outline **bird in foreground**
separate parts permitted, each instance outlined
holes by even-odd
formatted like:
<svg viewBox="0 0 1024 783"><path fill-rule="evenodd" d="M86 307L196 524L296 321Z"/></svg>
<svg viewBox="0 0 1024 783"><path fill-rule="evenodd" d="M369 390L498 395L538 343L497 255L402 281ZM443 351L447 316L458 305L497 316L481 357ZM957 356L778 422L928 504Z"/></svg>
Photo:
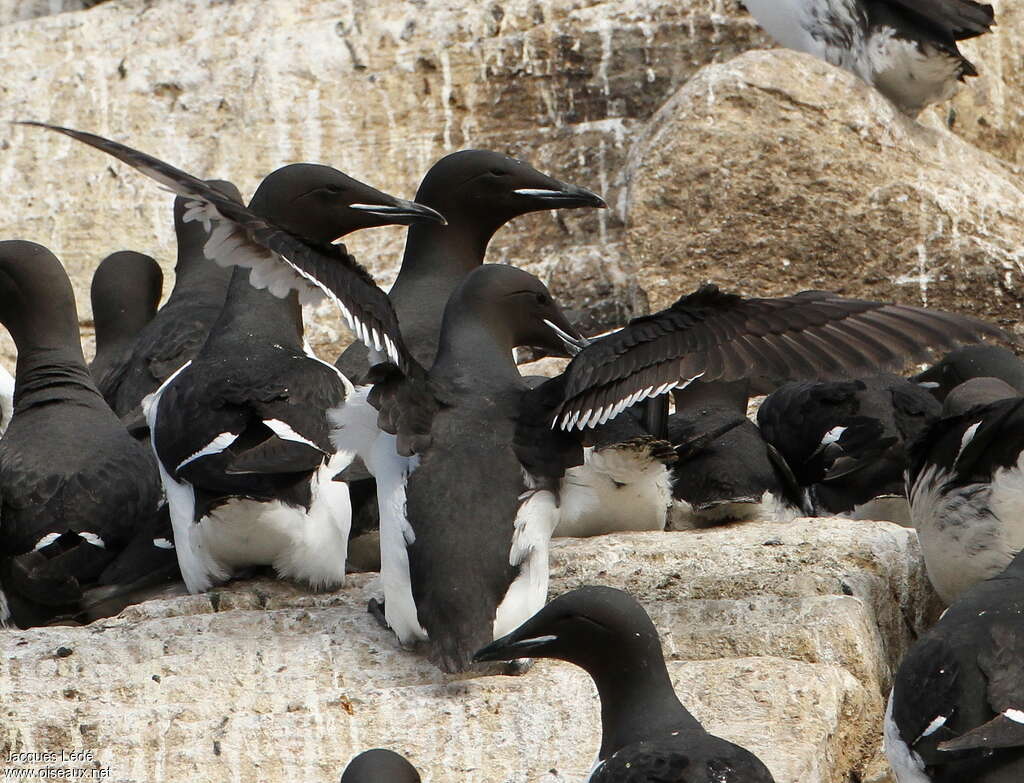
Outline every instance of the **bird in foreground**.
<svg viewBox="0 0 1024 783"><path fill-rule="evenodd" d="M1005 569L966 590L908 652L897 671L886 711L884 737L886 754L900 783L1017 783L1024 779L1024 553L1018 553Z"/></svg>
<svg viewBox="0 0 1024 783"><path fill-rule="evenodd" d="M157 389L170 375L195 356L223 307L232 270L209 262L202 252L208 237L206 227L199 221L184 221L187 199L179 196L174 201L173 209L177 249L174 284L166 302L140 331L129 353L111 367L110 372L96 381L107 402L139 437L148 432L141 409L142 400ZM206 183L237 204L242 205L241 194L231 182L211 180Z"/></svg>
<svg viewBox="0 0 1024 783"><path fill-rule="evenodd" d="M955 94L966 77L978 75L976 67L959 52L958 42L988 33L995 22L992 5L966 0L744 0L744 4L762 27L781 45L810 54L852 72L875 87L905 114L915 118L927 105L947 100Z"/></svg>
<svg viewBox="0 0 1024 783"><path fill-rule="evenodd" d="M162 292L163 274L158 264L152 257L132 251L119 251L103 259L93 274L90 293L95 328L96 352L89 368L98 387L102 392L109 375L116 372L118 367L128 360L138 335L156 314Z"/></svg>
<svg viewBox="0 0 1024 783"><path fill-rule="evenodd" d="M595 766L587 783L772 783L774 777L753 753L733 743L708 733L677 698L666 665L658 633L643 607L628 593L605 586L585 586L560 595L515 630L477 651L474 657L477 662L514 660L528 657L560 659L583 668L592 678L600 696L602 739Z"/></svg>
<svg viewBox="0 0 1024 783"><path fill-rule="evenodd" d="M350 761L341 777L340 783L420 783L421 779L417 771L408 760L396 752L385 749L370 749L359 754Z"/></svg>
<svg viewBox="0 0 1024 783"><path fill-rule="evenodd" d="M1024 395L1024 363L1011 350L999 345L979 344L964 346L949 353L938 362L910 379L929 391L941 403L952 390L964 382L973 378L985 377L1000 379Z"/></svg>
<svg viewBox="0 0 1024 783"><path fill-rule="evenodd" d="M271 564L280 576L304 581L315 589L336 588L343 582L351 517L347 485L332 479L352 461L352 452L331 445L328 414L346 403L354 388L337 369L306 352L298 294L287 291L283 297L252 287L247 269L235 268L221 313L195 357L166 381L148 402L146 414L169 503L178 558L188 590L199 593L227 580L239 568ZM264 179L245 212L306 243L324 245L352 231L373 226L442 220L435 211L385 194L326 166L295 164L274 171ZM216 227L204 251L215 261L240 250L236 240Z"/></svg>
<svg viewBox="0 0 1024 783"><path fill-rule="evenodd" d="M850 380L803 382L785 385L768 396L758 410L757 421L766 441L776 448L791 469L802 492L802 511L809 516L843 515L861 519L886 520L908 525L909 515L904 478L907 462L907 447L939 413L940 406L929 392L897 375L885 374Z"/></svg>
<svg viewBox="0 0 1024 783"><path fill-rule="evenodd" d="M971 585L1001 572L1024 546L1024 397L1000 379L976 378L957 386L945 399L941 416L931 424L911 447L906 481L913 526L917 529L928 576L937 593L948 604Z"/></svg>
<svg viewBox="0 0 1024 783"><path fill-rule="evenodd" d="M45 247L26 241L0 241L0 321L8 328L18 348L14 416L0 443L0 498L3 522L0 531L0 622L11 620L24 628L76 612L86 585L105 582L104 571L133 537L139 523L156 513L161 494L156 465L148 448L134 439L104 402L87 369L80 344L78 319L71 285L60 262Z"/></svg>
<svg viewBox="0 0 1024 783"><path fill-rule="evenodd" d="M731 381L755 374L780 383L793 377L824 377L906 362L910 358L1003 332L974 318L918 308L849 299L819 291L776 299L746 299L706 286L659 313L634 320L621 330L584 347L541 283L527 273L499 265L483 265L467 276L446 308L442 332L448 342L428 372L406 349L391 302L349 255L301 242L226 201L200 181L152 157L88 133L56 129L115 156L200 204L195 209L219 223L210 242L231 236L240 249L222 260L255 267L250 282L282 295L293 289L309 300L325 294L334 300L361 341L371 349L370 396L351 395L335 420L334 442L362 455L378 482L384 617L404 644L427 639L433 660L449 672L466 668L480 643L512 629L544 605L548 576L547 547L566 493L574 489L564 482L567 469L580 464L588 433L638 401L661 395L696 378ZM577 354L562 374L529 390L512 361L511 348L517 342L552 344L553 336ZM497 531L479 548L465 545L493 525ZM365 428L365 403L377 409L377 426ZM422 494L406 499L406 480L427 487ZM486 480L472 480L483 464L489 467Z"/></svg>

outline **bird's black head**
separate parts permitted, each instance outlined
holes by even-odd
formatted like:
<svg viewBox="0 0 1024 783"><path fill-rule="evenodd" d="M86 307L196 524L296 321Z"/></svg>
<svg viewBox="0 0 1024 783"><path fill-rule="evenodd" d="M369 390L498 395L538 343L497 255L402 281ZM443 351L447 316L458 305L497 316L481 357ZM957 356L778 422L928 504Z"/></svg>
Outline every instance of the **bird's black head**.
<svg viewBox="0 0 1024 783"><path fill-rule="evenodd" d="M571 591L556 598L514 631L479 650L473 658L478 662L534 657L553 658L573 663L593 674L608 672L617 665L630 666L656 655L658 660L663 660L657 631L643 607L627 592L604 586L586 586Z"/></svg>
<svg viewBox="0 0 1024 783"><path fill-rule="evenodd" d="M132 251L120 251L109 255L101 261L93 275L90 292L96 333L97 349L134 336L156 313L162 291L163 273L153 257Z"/></svg>
<svg viewBox="0 0 1024 783"><path fill-rule="evenodd" d="M351 760L341 777L340 783L420 783L421 779L416 769L402 755L386 749L372 749L359 754Z"/></svg>
<svg viewBox="0 0 1024 783"><path fill-rule="evenodd" d="M316 164L300 163L282 167L268 175L262 182L249 205L251 210L299 236L316 242L327 243L359 229L389 225L405 225L422 222L445 223L443 216L431 208L386 194L330 167Z"/></svg>
<svg viewBox="0 0 1024 783"><path fill-rule="evenodd" d="M574 326L568 321L546 287L538 278L516 267L498 264L486 264L470 272L452 297L450 306L456 311L471 312L494 332L500 334L510 347L529 346L545 349L555 355L568 356L565 343L578 341L580 337Z"/></svg>
<svg viewBox="0 0 1024 783"><path fill-rule="evenodd" d="M588 189L559 181L538 171L527 163L496 152L485 150L463 150L444 157L433 166L424 178L417 193L417 200L443 212L452 223L485 227L488 237L509 220L519 215L542 210L585 207L602 208L607 206L602 198Z"/></svg>
<svg viewBox="0 0 1024 783"><path fill-rule="evenodd" d="M1024 392L1024 363L1011 351L1001 346L984 344L976 344L959 348L947 354L942 360L913 378L915 382L926 386L940 402L957 386L970 379L982 377L1000 378L1020 392Z"/></svg>
<svg viewBox="0 0 1024 783"><path fill-rule="evenodd" d="M965 414L972 408L991 403L999 400L1019 397L1020 393L1010 385L1001 379L989 377L979 377L965 381L954 388L946 397L943 403L942 412L943 417L951 417Z"/></svg>
<svg viewBox="0 0 1024 783"><path fill-rule="evenodd" d="M29 347L48 348L61 348L73 345L80 351L78 340L79 329L74 295L67 275L59 260L46 248L33 242L18 240L0 241L0 321L10 332L18 347L20 353Z"/></svg>

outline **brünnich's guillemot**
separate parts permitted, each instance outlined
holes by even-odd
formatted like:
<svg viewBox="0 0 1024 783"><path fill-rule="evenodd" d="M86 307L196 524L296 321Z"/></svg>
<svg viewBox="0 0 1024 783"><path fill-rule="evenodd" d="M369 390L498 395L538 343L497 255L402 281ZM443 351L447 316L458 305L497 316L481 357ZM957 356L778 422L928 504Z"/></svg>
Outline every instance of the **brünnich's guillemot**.
<svg viewBox="0 0 1024 783"><path fill-rule="evenodd" d="M232 276L223 308L198 354L160 387L147 404L147 416L169 503L179 564L188 589L196 593L227 580L237 568L271 564L280 576L301 580L316 588L336 588L344 578L350 515L347 485L332 479L352 461L353 453L333 447L329 438L328 412L344 404L354 388L336 368L305 352L299 299L293 291L280 298L249 284L250 271L239 267ZM442 220L436 212L389 196L325 166L295 164L281 168L264 178L246 212L309 243L325 243L358 229L378 225ZM223 251L213 235L209 252L216 259Z"/></svg>
<svg viewBox="0 0 1024 783"><path fill-rule="evenodd" d="M134 439L102 399L86 367L79 339L79 328L72 287L60 262L43 246L23 241L0 241L0 320L9 330L18 348L14 416L0 444L0 489L3 523L0 527L0 583L6 596L4 618L24 627L76 612L85 585L95 582L132 536L139 521L155 513L160 497L159 477L149 448Z"/></svg>
<svg viewBox="0 0 1024 783"><path fill-rule="evenodd" d="M789 465L802 493L802 511L809 516L841 515L909 524L909 516L904 481L907 464L907 446L941 410L934 397L920 386L895 375L883 374L853 380L789 383L766 397L756 416L765 439L776 448Z"/></svg>
<svg viewBox="0 0 1024 783"><path fill-rule="evenodd" d="M783 46L808 53L852 72L874 86L906 114L915 117L927 106L953 97L964 77L977 75L977 70L959 51L957 42L987 33L995 22L992 6L968 0L744 0L744 4L762 27Z"/></svg>
<svg viewBox="0 0 1024 783"><path fill-rule="evenodd" d="M949 604L970 586L1001 571L1024 546L1024 398L1002 380L977 377L958 386L946 397L940 418L931 424L911 446L906 481L911 510L911 522L917 530L929 578L941 598Z"/></svg>
<svg viewBox="0 0 1024 783"><path fill-rule="evenodd" d="M436 354L444 310L449 298L466 274L483 263L488 244L498 230L515 217L543 210L575 208L602 208L606 206L601 197L585 188L559 181L538 171L525 162L489 150L464 150L446 156L434 164L424 177L415 196L416 202L426 205L445 215L446 225L415 225L410 227L400 270L389 295L401 324L403 339L412 356L425 367L429 367ZM338 360L336 365L356 383L368 370L365 348L353 343Z"/></svg>
<svg viewBox="0 0 1024 783"><path fill-rule="evenodd" d="M501 634L538 610L546 597L548 539L558 520L567 469L581 463L586 431L606 422L637 401L657 396L699 377L730 381L754 375L780 383L796 375L819 377L893 364L922 355L929 347L945 348L1003 332L976 319L918 308L849 299L819 291L776 299L744 299L708 285L657 314L636 319L621 330L583 347L539 280L507 266L483 265L467 276L444 312L448 343L428 373L405 348L390 301L348 254L305 243L220 199L197 180L147 155L89 134L61 131L116 156L173 189L203 201L196 214L217 214L212 244L231 238L245 246L226 260L255 267L251 281L281 294L292 288L309 297L316 289L333 298L362 341L376 353L369 402L378 409L377 427L364 428L366 397L351 397L335 419L336 431L374 472L379 488L384 616L404 643L425 639L430 622L438 621L429 638L433 658L447 670L466 667L475 643ZM578 353L563 374L528 390L510 356L516 341L552 346L554 335ZM477 530L483 517L501 529L478 549L459 543L458 529ZM426 483L427 474L437 474L427 500L407 501L406 483ZM420 606L467 604L465 617L450 613L421 619ZM480 482L467 480L483 464L500 466ZM446 449L468 468L442 470ZM447 536L456 544L438 547Z"/></svg>
<svg viewBox="0 0 1024 783"><path fill-rule="evenodd" d="M129 355L113 367L108 377L97 383L105 398L117 414L128 421L136 431L145 429L140 406L144 397L153 392L174 372L197 353L223 306L231 271L208 261L202 251L209 235L201 222L184 220L188 199L179 196L174 199L173 209L177 249L174 284L167 300L148 324L140 331ZM210 179L207 184L238 204L242 203L241 194L231 182Z"/></svg>
<svg viewBox="0 0 1024 783"><path fill-rule="evenodd" d="M1024 552L1020 553L1000 572L969 588L956 599L933 628L929 629L906 654L896 674L885 717L884 736L886 754L900 783L1017 783L1024 779Z"/></svg>
<svg viewBox="0 0 1024 783"><path fill-rule="evenodd" d="M372 749L359 754L350 761L341 777L340 783L420 783L421 779L415 767L401 755L393 751L385 749Z"/></svg>
<svg viewBox="0 0 1024 783"><path fill-rule="evenodd" d="M703 382L699 380L673 392L675 411L668 419L668 439L677 452L677 460L673 467L673 491L672 528L682 529L762 517L792 516L791 508L799 506L800 493L792 474L781 455L763 438L759 429L747 416L750 379L728 382Z"/></svg>
<svg viewBox="0 0 1024 783"><path fill-rule="evenodd" d="M96 351L89 368L101 393L107 377L126 361L140 332L154 318L162 292L163 274L153 257L132 251L119 251L104 258L93 274L90 292L95 329Z"/></svg>
<svg viewBox="0 0 1024 783"><path fill-rule="evenodd" d="M707 732L678 699L668 673L658 633L643 607L629 594L609 587L585 586L559 596L510 633L475 652L475 661L499 661L532 657L561 659L583 668L592 678L600 695L602 739L596 764L589 777L589 783L631 783L635 781L671 781L675 783L771 783L774 779L763 763L750 751Z"/></svg>
<svg viewBox="0 0 1024 783"><path fill-rule="evenodd" d="M1001 379L1020 393L1024 394L1024 363L1010 350L1000 345L981 344L965 346L950 352L938 362L910 379L928 390L942 403L951 390L973 378L985 377Z"/></svg>

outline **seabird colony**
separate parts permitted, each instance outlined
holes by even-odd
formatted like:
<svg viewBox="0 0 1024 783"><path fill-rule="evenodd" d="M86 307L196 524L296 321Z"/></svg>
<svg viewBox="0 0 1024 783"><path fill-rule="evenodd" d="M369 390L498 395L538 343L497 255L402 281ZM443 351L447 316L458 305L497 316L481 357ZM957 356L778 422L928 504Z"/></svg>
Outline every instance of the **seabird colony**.
<svg viewBox="0 0 1024 783"><path fill-rule="evenodd" d="M484 264L488 242L510 219L542 209L603 209L602 196L496 152L466 149L443 157L426 173L413 202L391 196L328 166L293 162L266 176L247 206L232 183L198 178L140 150L82 131L31 122L112 156L173 191L178 253L173 293L159 310L162 277L153 259L128 250L100 263L92 284L98 351L91 367L83 360L73 293L60 261L38 243L0 241L0 320L16 341L18 358L0 440L0 623L19 626L90 621L167 584L197 593L262 567L313 590L343 589L350 534L371 534L378 538L382 594L368 608L402 645L420 650L445 673L473 671L489 662L545 657L571 662L591 674L601 701L602 738L591 782L767 783L773 776L753 753L707 732L679 701L668 677L657 631L642 606L622 590L590 585L547 601L549 541L552 535L666 528L672 496L698 526L756 517L767 507L875 518L881 509L919 530L929 576L950 609L906 657L897 674L884 724L886 750L900 783L1024 781L1024 516L1024 368L1011 352L979 341L1007 335L971 316L808 291L774 299L741 297L708 285L609 334L588 338L580 333L541 280L512 266ZM969 0L748 0L747 7L778 41L858 73L909 115L948 97L974 69L956 43L990 30L993 9ZM410 227L400 272L390 293L382 290L338 238L386 224ZM333 364L313 354L304 339L301 305L327 299L336 306L357 339ZM403 756L380 748L353 758L342 781L420 780ZM519 346L571 359L554 378L524 378L512 357ZM954 348L942 362L911 380L884 373ZM748 397L770 392L754 425L747 416Z"/></svg>

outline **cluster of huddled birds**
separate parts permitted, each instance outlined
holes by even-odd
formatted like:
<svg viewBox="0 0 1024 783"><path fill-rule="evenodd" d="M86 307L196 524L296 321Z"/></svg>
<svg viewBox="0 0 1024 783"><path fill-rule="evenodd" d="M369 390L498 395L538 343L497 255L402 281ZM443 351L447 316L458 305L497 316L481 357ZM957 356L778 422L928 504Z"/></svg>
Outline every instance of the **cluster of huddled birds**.
<svg viewBox="0 0 1024 783"><path fill-rule="evenodd" d="M325 165L291 164L269 173L247 205L230 181L203 181L145 153L87 132L29 122L107 153L173 191L178 252L173 289L161 308L162 274L153 258L126 250L103 259L91 282L97 354L86 366L71 283L56 256L32 241L0 241L0 319L18 346L16 375L6 381L0 449L0 624L19 627L90 622L154 595L206 591L261 568L318 591L343 587L352 539L379 541L380 595L368 608L402 645L422 651L443 672L524 671L523 659L555 657L589 672L602 699L602 742L590 781L760 783L773 777L753 753L706 732L675 696L654 626L641 605L621 590L589 585L547 601L549 539L620 531L709 526L781 514L890 520L917 529L930 582L949 609L906 655L894 680L883 727L886 751L899 782L1024 781L1024 370L1003 330L970 316L809 291L779 298L742 298L707 284L666 309L596 338L581 336L539 279L513 266L484 263L488 241L507 222L532 211L604 208L602 197L497 152L469 149L442 157L426 173L412 202L388 195ZM993 10L968 0L834 1L838 16L815 24L864 24L844 55L814 50L814 24L785 26L815 2L749 3L752 12L786 44L789 31L804 30L808 50L856 71L912 114L949 92L945 81L924 91L919 73L901 82L879 64L910 55L950 64L940 82L974 73L955 42L989 30ZM399 274L386 294L337 240L351 232L396 224L410 227ZM304 340L301 306L327 299L335 303L357 340L332 363L316 356ZM342 781L419 781L418 772L398 753L377 748L351 760ZM519 346L570 359L555 377L523 376L513 358ZM945 357L913 378L892 374L938 354ZM764 395L755 423L747 416L750 399Z"/></svg>

